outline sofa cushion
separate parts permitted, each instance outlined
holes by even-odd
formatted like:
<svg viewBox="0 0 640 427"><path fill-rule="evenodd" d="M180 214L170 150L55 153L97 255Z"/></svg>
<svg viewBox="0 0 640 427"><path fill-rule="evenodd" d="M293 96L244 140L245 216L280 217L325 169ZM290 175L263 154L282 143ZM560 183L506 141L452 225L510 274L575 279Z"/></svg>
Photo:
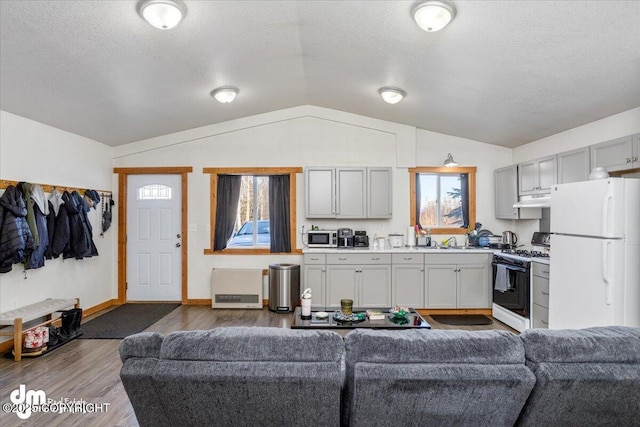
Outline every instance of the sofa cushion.
<svg viewBox="0 0 640 427"><path fill-rule="evenodd" d="M528 330L522 333L521 338L525 346L527 364L536 375L536 384L518 420L518 426L616 426L640 426L640 337L640 329L615 326L573 330Z"/></svg>
<svg viewBox="0 0 640 427"><path fill-rule="evenodd" d="M160 349L164 338L160 333L154 332L143 332L137 334L131 335L123 339L119 348L120 357L123 362L129 358L156 358L160 357Z"/></svg>
<svg viewBox="0 0 640 427"><path fill-rule="evenodd" d="M261 327L221 327L211 330L207 330L174 332L165 337L161 347L160 355L161 359L184 360L225 361L275 361L298 362L323 361L340 361L344 354L344 344L340 335L332 331L294 330L281 328Z"/></svg>
<svg viewBox="0 0 640 427"><path fill-rule="evenodd" d="M496 330L484 331L438 330L421 330L393 331L356 329L345 336L345 343L347 350L347 361L370 362L411 363L462 363L485 364L523 364L525 360L523 345L517 336L509 332Z"/></svg>
<svg viewBox="0 0 640 427"><path fill-rule="evenodd" d="M520 337L524 344L526 357L529 362L536 363L544 362L559 363L578 363L582 362L595 363L640 363L640 328L618 326L598 327L576 330L564 330L530 329L524 331Z"/></svg>
<svg viewBox="0 0 640 427"><path fill-rule="evenodd" d="M346 381L343 395L342 426L392 425L415 426L429 425L440 426L474 426L482 425L511 426L516 420L535 382L535 377L525 365L524 350L519 337L505 331L416 330L405 331L356 330L346 335Z"/></svg>

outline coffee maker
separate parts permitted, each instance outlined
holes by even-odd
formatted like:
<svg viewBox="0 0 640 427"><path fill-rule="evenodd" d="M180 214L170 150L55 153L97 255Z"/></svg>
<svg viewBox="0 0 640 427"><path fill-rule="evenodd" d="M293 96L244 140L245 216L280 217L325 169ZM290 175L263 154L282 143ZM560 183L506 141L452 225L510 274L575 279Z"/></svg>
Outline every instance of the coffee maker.
<svg viewBox="0 0 640 427"><path fill-rule="evenodd" d="M353 248L354 244L353 230L348 228L342 228L337 230L338 236L338 243L337 248Z"/></svg>
<svg viewBox="0 0 640 427"><path fill-rule="evenodd" d="M366 231L354 231L354 235L353 244L354 247L364 247L368 248L369 246L369 239L367 235L366 236Z"/></svg>

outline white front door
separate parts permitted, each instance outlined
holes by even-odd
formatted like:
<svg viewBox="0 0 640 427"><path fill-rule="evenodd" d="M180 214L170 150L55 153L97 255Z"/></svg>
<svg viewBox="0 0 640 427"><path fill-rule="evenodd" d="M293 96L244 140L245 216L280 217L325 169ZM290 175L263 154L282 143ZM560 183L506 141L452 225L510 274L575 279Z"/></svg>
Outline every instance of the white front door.
<svg viewBox="0 0 640 427"><path fill-rule="evenodd" d="M181 175L129 175L127 197L127 301L181 301L181 282L182 270L181 259Z"/></svg>

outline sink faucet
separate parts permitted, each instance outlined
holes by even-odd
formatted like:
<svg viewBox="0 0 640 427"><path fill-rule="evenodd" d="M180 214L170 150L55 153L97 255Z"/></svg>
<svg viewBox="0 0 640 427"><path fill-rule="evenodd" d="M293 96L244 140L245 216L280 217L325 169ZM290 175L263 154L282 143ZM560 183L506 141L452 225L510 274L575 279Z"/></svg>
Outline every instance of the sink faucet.
<svg viewBox="0 0 640 427"><path fill-rule="evenodd" d="M457 246L457 240L455 236L453 236L448 239L444 241L444 245L451 246L450 243L451 240L453 240L454 244L454 246Z"/></svg>

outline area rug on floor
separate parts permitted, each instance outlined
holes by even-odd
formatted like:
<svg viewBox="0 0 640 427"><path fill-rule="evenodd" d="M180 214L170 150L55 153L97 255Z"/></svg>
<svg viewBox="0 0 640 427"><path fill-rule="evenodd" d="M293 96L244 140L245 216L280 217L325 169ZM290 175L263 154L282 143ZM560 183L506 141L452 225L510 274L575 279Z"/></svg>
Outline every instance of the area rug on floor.
<svg viewBox="0 0 640 427"><path fill-rule="evenodd" d="M180 305L179 303L151 303L135 304L125 304L110 311L87 322L82 324L83 333L78 339L121 339L133 334L141 332L168 314Z"/></svg>
<svg viewBox="0 0 640 427"><path fill-rule="evenodd" d="M482 315L431 315L430 317L434 320L440 323L450 325L488 325L493 323L492 319L486 316Z"/></svg>

